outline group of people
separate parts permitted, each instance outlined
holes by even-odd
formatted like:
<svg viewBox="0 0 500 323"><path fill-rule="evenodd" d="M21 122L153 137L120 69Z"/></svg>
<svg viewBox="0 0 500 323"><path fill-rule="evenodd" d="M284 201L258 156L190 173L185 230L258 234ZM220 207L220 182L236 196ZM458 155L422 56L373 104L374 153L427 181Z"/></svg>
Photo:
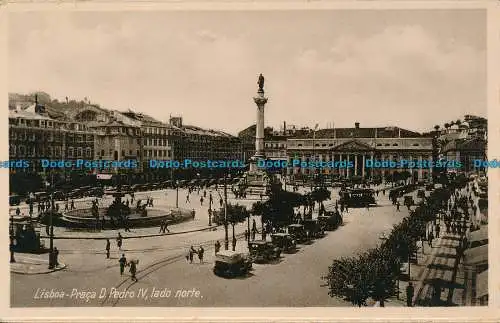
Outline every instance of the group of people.
<svg viewBox="0 0 500 323"><path fill-rule="evenodd" d="M186 260L190 262L192 265L194 257L195 253L198 256L200 263L203 263L204 253L205 251L202 245L201 247L201 244L197 251L192 245L190 248L187 255L186 256Z"/></svg>
<svg viewBox="0 0 500 323"><path fill-rule="evenodd" d="M124 273L125 267L129 266L130 267L129 271L131 275L131 279L136 282L138 281L137 277L136 276L137 270L137 266L139 262L138 260L134 260L128 261L124 254L123 253L120 259L119 258L120 273L121 277Z"/></svg>

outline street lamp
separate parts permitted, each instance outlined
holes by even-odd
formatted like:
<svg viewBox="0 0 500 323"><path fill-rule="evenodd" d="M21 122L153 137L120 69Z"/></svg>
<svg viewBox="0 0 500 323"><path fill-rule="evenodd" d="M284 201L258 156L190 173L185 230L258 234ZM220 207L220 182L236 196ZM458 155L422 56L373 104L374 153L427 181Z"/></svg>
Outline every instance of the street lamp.
<svg viewBox="0 0 500 323"><path fill-rule="evenodd" d="M176 208L179 208L178 203L179 187L179 181L177 180L175 181L176 189Z"/></svg>
<svg viewBox="0 0 500 323"><path fill-rule="evenodd" d="M14 263L16 262L14 256L15 239L14 224L14 217L15 216L11 215L10 222L10 243L9 247L10 251L10 263Z"/></svg>
<svg viewBox="0 0 500 323"><path fill-rule="evenodd" d="M227 208L227 178L226 180L227 174L227 169L224 174L224 221L225 235L225 239L224 243L225 245L225 250L228 250L229 248L228 233L228 227Z"/></svg>
<svg viewBox="0 0 500 323"><path fill-rule="evenodd" d="M53 187L53 172L51 177L52 179L50 201L51 207L49 217L50 232L49 236L49 240L50 244L49 247L50 251L49 254L49 264L48 268L52 270L55 266L54 252L53 239L54 234L53 219L53 214L55 210Z"/></svg>

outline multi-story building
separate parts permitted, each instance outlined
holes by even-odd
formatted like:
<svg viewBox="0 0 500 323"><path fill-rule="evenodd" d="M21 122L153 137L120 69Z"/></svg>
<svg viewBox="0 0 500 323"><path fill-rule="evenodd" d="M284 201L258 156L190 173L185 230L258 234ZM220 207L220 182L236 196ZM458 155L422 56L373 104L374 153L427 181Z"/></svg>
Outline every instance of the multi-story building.
<svg viewBox="0 0 500 323"><path fill-rule="evenodd" d="M241 160L242 156L241 146L241 142L239 138L221 131L209 129L204 129L196 126L188 125L184 125L180 117L171 118L170 123L180 129L182 132L181 138L178 144L183 148L176 151L176 159L189 159L198 161L207 160Z"/></svg>
<svg viewBox="0 0 500 323"><path fill-rule="evenodd" d="M295 174L308 175L312 173L330 174L348 178L353 176L370 177L378 175L383 178L387 175L396 172L408 171L414 180L419 180L432 177L432 168L410 168L406 167L400 168L385 168L381 167L375 168L367 167L367 160L390 161L412 160L423 164L424 160L432 161L432 137L396 127L370 128L360 128L359 123L355 123L355 128L339 128L312 130L297 135L292 139L288 138L287 147L287 153L290 164L295 158L303 162L315 161L344 161L351 162L354 167L324 168L315 170L307 167L292 167L288 168L288 174Z"/></svg>
<svg viewBox="0 0 500 323"><path fill-rule="evenodd" d="M64 160L72 163L78 159L92 159L95 151L95 135L85 124L69 120L61 120L52 118L44 106L36 102L26 108L15 107L9 110L9 156L11 160L26 160L30 166L26 168L16 168L11 180L15 190L19 189L17 186L27 178L37 182L36 177L49 182L59 182L67 179L70 168L76 171L76 167L59 167L51 168L43 167L42 160ZM39 182L30 191L40 187ZM47 175L51 174L50 181Z"/></svg>

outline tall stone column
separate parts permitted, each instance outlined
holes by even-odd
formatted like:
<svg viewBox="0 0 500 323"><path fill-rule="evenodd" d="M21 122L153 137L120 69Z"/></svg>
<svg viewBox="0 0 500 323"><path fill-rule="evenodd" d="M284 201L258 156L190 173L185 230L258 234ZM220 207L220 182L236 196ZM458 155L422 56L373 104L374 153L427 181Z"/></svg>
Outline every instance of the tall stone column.
<svg viewBox="0 0 500 323"><path fill-rule="evenodd" d="M362 156L362 176L365 177L365 171L366 157L364 153Z"/></svg>
<svg viewBox="0 0 500 323"><path fill-rule="evenodd" d="M358 159L359 155L356 153L354 156L354 175L357 176L358 174Z"/></svg>
<svg viewBox="0 0 500 323"><path fill-rule="evenodd" d="M349 178L350 170L350 168L348 164L349 164L350 159L350 155L348 153L347 155L347 162L346 173L346 177Z"/></svg>
<svg viewBox="0 0 500 323"><path fill-rule="evenodd" d="M269 99L264 96L264 91L259 89L257 96L253 98L257 106L256 125L256 134L255 145L256 151L254 156L252 157L252 161L250 167L250 171L253 171L257 170L257 160L265 158L264 147L264 119L265 105Z"/></svg>
<svg viewBox="0 0 500 323"><path fill-rule="evenodd" d="M422 179L423 175L422 177L423 170L422 165L422 155L419 155L419 159L418 176L418 180L422 180L423 178Z"/></svg>

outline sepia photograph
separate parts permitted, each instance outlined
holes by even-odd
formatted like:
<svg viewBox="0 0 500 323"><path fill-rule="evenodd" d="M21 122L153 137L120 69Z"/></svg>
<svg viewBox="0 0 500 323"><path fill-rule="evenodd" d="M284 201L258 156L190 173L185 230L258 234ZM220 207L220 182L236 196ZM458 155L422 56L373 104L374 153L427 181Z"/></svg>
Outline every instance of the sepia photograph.
<svg viewBox="0 0 500 323"><path fill-rule="evenodd" d="M9 171L9 228L10 308L127 307L278 307L287 308L310 307L367 308L488 306L488 172L499 164L488 159L487 36L487 11L482 9L234 10L109 11L25 11L9 13L7 25L9 160L1 162Z"/></svg>

